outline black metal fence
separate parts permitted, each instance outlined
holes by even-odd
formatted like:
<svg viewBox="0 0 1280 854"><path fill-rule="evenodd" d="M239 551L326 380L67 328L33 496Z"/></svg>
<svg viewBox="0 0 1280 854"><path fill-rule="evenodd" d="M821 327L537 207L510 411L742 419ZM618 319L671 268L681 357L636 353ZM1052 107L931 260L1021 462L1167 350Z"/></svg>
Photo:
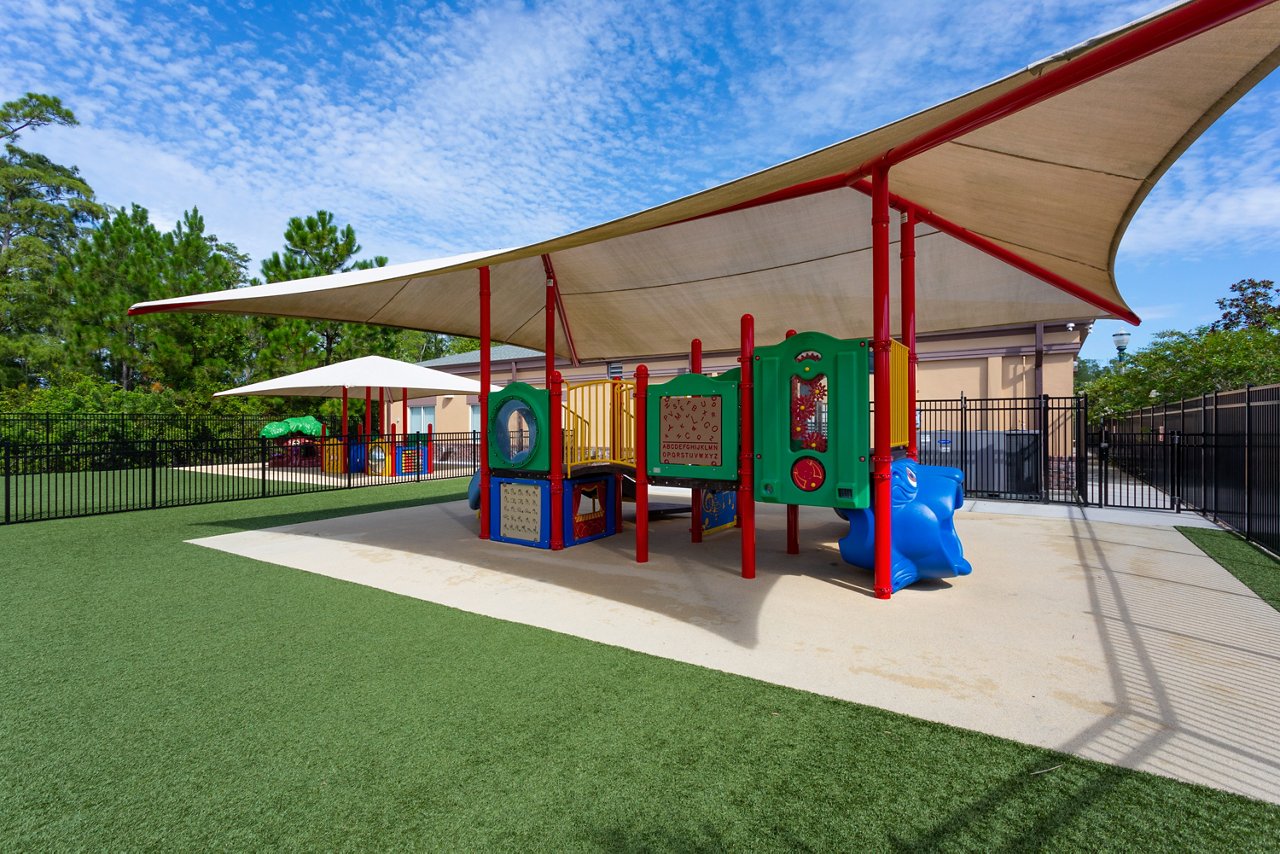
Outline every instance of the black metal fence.
<svg viewBox="0 0 1280 854"><path fill-rule="evenodd" d="M5 524L146 509L295 494L414 481L470 476L479 467L478 435L470 432L414 435L357 440L295 438L282 441L253 438L160 439L37 443L2 442L3 470L3 520Z"/></svg>
<svg viewBox="0 0 1280 854"><path fill-rule="evenodd" d="M265 424L278 420L278 416L149 414L135 413L6 413L0 414L0 440L22 445L39 444L59 444L71 442L111 442L122 441L236 439L257 435Z"/></svg>
<svg viewBox="0 0 1280 854"><path fill-rule="evenodd" d="M1102 469L1121 481L1120 493L1147 491L1161 507L1194 509L1276 553L1280 553L1280 384L1217 393L1140 410L1105 420L1096 442L1109 464Z"/></svg>
<svg viewBox="0 0 1280 854"><path fill-rule="evenodd" d="M1084 398L1040 396L1031 398L926 400L917 403L919 458L921 463L957 467L965 472L965 494L976 497L1074 503L1087 500L1086 455L1081 439L1087 413Z"/></svg>

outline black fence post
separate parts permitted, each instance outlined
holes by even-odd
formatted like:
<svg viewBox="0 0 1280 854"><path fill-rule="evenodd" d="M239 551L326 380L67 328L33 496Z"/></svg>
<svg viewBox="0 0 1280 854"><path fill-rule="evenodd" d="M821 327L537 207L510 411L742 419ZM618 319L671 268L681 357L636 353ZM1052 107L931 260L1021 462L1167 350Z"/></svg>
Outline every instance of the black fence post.
<svg viewBox="0 0 1280 854"><path fill-rule="evenodd" d="M1103 507L1107 506L1108 492L1107 478L1109 463L1109 448L1107 427L1104 422L1101 428L1100 436L1098 470L1099 474L1099 497L1098 506Z"/></svg>
<svg viewBox="0 0 1280 854"><path fill-rule="evenodd" d="M151 460L150 473L150 507L153 509L158 506L158 486L157 482L158 470L158 440L153 437L150 441L150 456Z"/></svg>
<svg viewBox="0 0 1280 854"><path fill-rule="evenodd" d="M1088 402L1087 393L1079 396L1077 404L1077 427L1076 446L1077 458L1076 489L1078 498L1084 505L1089 505L1088 474L1089 424L1088 415Z"/></svg>
<svg viewBox="0 0 1280 854"><path fill-rule="evenodd" d="M269 458L268 444L270 440L263 438L258 438L259 452L260 474L260 497L266 497L267 493L267 485Z"/></svg>
<svg viewBox="0 0 1280 854"><path fill-rule="evenodd" d="M1213 394L1213 452L1211 456L1212 468L1212 518L1215 524L1218 520L1218 501L1219 497L1218 484L1218 466L1217 453L1219 445L1218 420L1219 393L1216 389Z"/></svg>
<svg viewBox="0 0 1280 854"><path fill-rule="evenodd" d="M1183 452L1182 431L1174 431L1170 438L1171 443L1172 465L1171 479L1173 508L1176 513L1181 513L1182 505L1182 460Z"/></svg>
<svg viewBox="0 0 1280 854"><path fill-rule="evenodd" d="M1251 447L1252 443L1252 384L1246 384L1245 389L1244 479L1244 502L1245 528L1244 533L1246 540L1252 540L1252 503L1251 496L1253 481L1251 469L1252 463Z"/></svg>
<svg viewBox="0 0 1280 854"><path fill-rule="evenodd" d="M6 525L11 523L12 519L11 502L11 483L12 467L10 443L7 439L3 442L4 464L4 520Z"/></svg>
<svg viewBox="0 0 1280 854"><path fill-rule="evenodd" d="M1049 397L1046 393L1041 395L1039 403L1040 410L1040 445L1041 449L1040 460L1040 490L1042 503L1048 503L1050 498L1049 490L1051 457L1050 450L1049 409Z"/></svg>

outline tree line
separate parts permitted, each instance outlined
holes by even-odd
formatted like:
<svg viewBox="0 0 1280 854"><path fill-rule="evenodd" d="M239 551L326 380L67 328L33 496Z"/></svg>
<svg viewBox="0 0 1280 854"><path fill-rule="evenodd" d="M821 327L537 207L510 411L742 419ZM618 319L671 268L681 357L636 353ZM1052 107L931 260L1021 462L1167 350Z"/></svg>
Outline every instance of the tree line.
<svg viewBox="0 0 1280 854"><path fill-rule="evenodd" d="M0 411L67 410L208 411L215 391L365 355L417 361L476 347L472 340L363 324L222 315L158 314L128 318L127 307L137 302L384 266L385 256L364 257L352 225L339 224L332 213L322 210L288 220L281 249L261 262L257 276L251 275L249 257L213 233L195 205L168 231L152 222L148 211L135 203L118 209L100 204L78 170L21 147L23 137L48 126L76 126L76 116L54 96L30 93L0 105L0 332ZM218 399L213 405L224 411L260 410L280 402Z"/></svg>
<svg viewBox="0 0 1280 854"><path fill-rule="evenodd" d="M1076 392L1089 395L1091 417L1099 419L1159 404L1172 403L1210 393L1242 388L1249 384L1260 385L1280 383L1280 298L1273 280L1249 278L1229 285L1228 296L1215 300L1221 315L1218 320L1189 331L1166 330L1155 335L1150 345L1132 354L1119 355L1105 365L1095 360L1080 360L1076 375Z"/></svg>

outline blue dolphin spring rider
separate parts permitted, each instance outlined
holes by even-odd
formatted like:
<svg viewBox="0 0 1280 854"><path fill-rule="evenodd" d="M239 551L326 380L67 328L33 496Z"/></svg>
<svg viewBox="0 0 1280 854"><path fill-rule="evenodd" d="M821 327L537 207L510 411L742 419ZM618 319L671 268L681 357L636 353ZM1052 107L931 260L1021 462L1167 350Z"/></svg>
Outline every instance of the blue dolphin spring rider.
<svg viewBox="0 0 1280 854"><path fill-rule="evenodd" d="M893 593L920 579L937 579L966 575L972 572L972 566L964 557L961 543L955 527L954 512L963 506L963 472L956 468L926 465L904 458L892 463L891 483L893 535L891 581ZM880 508L871 507L864 509L835 511L850 522L850 532L838 542L841 555L847 563L866 568L874 567L874 514Z"/></svg>

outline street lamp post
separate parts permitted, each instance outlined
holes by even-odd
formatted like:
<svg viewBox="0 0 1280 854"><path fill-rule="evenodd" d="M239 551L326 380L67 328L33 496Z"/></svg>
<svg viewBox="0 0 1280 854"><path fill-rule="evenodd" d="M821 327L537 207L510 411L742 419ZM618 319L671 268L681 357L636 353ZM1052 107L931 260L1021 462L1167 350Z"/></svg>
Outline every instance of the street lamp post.
<svg viewBox="0 0 1280 854"><path fill-rule="evenodd" d="M1131 333L1124 331L1113 332L1112 339L1117 351L1117 363L1122 371L1125 358L1125 354L1131 339Z"/></svg>

